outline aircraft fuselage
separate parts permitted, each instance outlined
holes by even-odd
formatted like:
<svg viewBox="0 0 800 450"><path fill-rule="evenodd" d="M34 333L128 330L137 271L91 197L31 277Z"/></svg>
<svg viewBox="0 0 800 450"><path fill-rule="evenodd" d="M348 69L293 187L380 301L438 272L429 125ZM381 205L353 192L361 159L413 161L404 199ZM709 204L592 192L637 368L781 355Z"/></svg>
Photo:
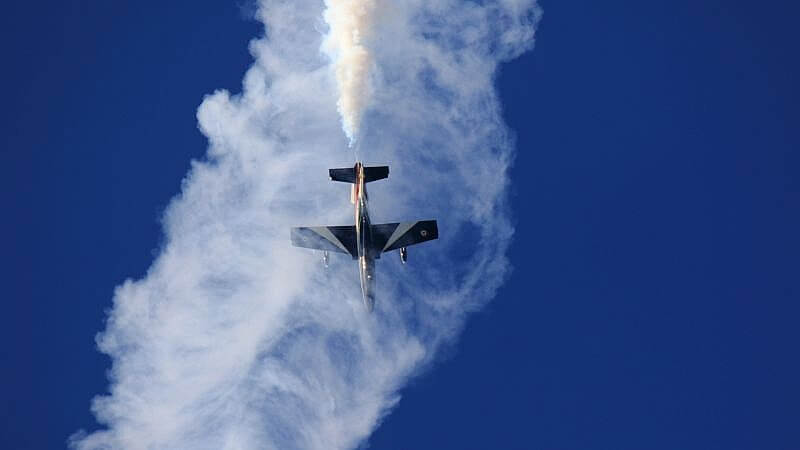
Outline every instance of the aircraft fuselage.
<svg viewBox="0 0 800 450"><path fill-rule="evenodd" d="M356 181L353 186L354 191L355 215L355 222L358 258L358 266L360 275L363 303L370 312L374 309L375 295L375 261L376 257L374 247L372 243L371 223L368 211L368 199L364 177L363 165L358 161L355 166Z"/></svg>

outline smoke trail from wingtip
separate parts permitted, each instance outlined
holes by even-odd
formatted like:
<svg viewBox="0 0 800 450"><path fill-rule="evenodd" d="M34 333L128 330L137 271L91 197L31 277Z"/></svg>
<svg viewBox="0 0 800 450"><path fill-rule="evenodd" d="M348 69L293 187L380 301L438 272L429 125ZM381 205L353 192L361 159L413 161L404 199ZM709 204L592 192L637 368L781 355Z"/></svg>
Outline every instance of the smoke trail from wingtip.
<svg viewBox="0 0 800 450"><path fill-rule="evenodd" d="M339 94L337 105L341 118L343 130L349 141L350 147L354 146L357 141L364 111L368 106L370 96L369 71L373 58L366 42L372 30L375 11L377 7L376 0L325 0L324 18L329 27L329 31L322 45L323 50L331 60Z"/></svg>
<svg viewBox="0 0 800 450"><path fill-rule="evenodd" d="M324 12L321 0L260 0L259 18L265 23L266 35L250 44L255 61L245 76L241 95L220 91L206 97L197 112L200 129L210 140L206 159L194 162L180 192L164 213L164 246L143 279L127 281L116 289L104 332L97 335L98 348L112 359L109 393L95 398L91 409L104 429L74 434L69 443L78 450L139 449L347 449L362 444L396 403L404 383L433 361L440 347L455 340L467 316L490 300L510 269L506 254L513 231L506 203L514 142L504 124L494 82L499 64L532 47L538 13L535 0L419 0L383 1L371 14L373 36L369 41L372 68L368 127L350 128L358 142L369 145L371 160L392 166L390 179L370 186L370 215L375 223L435 218L439 221L440 239L409 250L409 264L402 266L396 254L387 254L378 261L375 312L367 314L362 304L357 271L350 257L331 255L330 268L324 269L317 253L289 246L290 226L353 224L347 185L329 183L326 169L345 165L336 85L331 75L331 60L320 51L324 37L316 31Z"/></svg>

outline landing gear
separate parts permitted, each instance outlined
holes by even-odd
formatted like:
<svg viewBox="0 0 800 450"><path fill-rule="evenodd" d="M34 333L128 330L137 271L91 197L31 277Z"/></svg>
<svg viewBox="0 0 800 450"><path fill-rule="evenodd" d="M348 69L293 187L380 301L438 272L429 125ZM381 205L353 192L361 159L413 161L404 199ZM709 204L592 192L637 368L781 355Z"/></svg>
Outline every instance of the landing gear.
<svg viewBox="0 0 800 450"><path fill-rule="evenodd" d="M323 251L323 258L322 258L324 266L327 268L329 265L329 252L327 251Z"/></svg>
<svg viewBox="0 0 800 450"><path fill-rule="evenodd" d="M407 260L407 251L406 247L401 247L400 252L400 257L402 264L406 264Z"/></svg>

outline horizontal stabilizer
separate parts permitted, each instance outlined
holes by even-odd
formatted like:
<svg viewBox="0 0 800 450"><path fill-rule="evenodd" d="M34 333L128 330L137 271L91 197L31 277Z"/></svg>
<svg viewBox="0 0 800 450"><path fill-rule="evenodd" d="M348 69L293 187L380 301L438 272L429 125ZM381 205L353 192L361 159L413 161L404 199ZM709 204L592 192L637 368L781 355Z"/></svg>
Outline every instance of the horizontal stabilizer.
<svg viewBox="0 0 800 450"><path fill-rule="evenodd" d="M373 167L364 167L364 179L365 183L387 178L389 174L389 166L375 166Z"/></svg>
<svg viewBox="0 0 800 450"><path fill-rule="evenodd" d="M355 172L354 168L337 168L333 169L329 169L329 176L332 181L337 181L351 183L355 183L356 181Z"/></svg>
<svg viewBox="0 0 800 450"><path fill-rule="evenodd" d="M350 183L356 183L356 173L355 168L337 168L333 169L329 169L329 176L331 180ZM389 173L389 166L374 166L372 167L364 167L364 182L367 183L387 178Z"/></svg>

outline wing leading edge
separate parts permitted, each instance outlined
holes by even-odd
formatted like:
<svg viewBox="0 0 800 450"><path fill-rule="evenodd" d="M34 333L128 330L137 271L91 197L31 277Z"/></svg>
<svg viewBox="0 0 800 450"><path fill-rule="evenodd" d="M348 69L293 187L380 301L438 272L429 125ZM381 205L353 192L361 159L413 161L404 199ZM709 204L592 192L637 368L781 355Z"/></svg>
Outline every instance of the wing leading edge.
<svg viewBox="0 0 800 450"><path fill-rule="evenodd" d="M372 240L375 249L381 252L386 252L436 239L438 238L438 228L436 220L395 223L377 224L372 226Z"/></svg>
<svg viewBox="0 0 800 450"><path fill-rule="evenodd" d="M355 226L322 226L320 227L296 227L291 229L291 241L294 246L319 250L338 252L348 254L355 259L358 254L356 242L356 235Z"/></svg>

